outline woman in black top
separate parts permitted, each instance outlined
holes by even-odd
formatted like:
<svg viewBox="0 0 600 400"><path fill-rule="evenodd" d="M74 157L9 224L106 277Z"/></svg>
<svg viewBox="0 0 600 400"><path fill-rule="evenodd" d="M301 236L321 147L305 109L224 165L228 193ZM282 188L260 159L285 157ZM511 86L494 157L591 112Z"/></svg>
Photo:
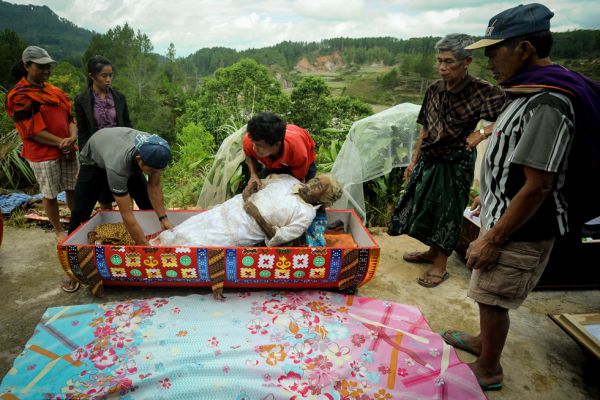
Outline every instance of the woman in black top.
<svg viewBox="0 0 600 400"><path fill-rule="evenodd" d="M76 97L75 102L76 117L78 128L78 138L79 148L83 149L89 138L100 129L110 127L132 127L125 96L120 92L112 88L112 82L114 69L110 61L104 57L98 55L89 59L87 64L88 76L88 88ZM113 198L111 192L101 194L99 202L102 210L111 210Z"/></svg>

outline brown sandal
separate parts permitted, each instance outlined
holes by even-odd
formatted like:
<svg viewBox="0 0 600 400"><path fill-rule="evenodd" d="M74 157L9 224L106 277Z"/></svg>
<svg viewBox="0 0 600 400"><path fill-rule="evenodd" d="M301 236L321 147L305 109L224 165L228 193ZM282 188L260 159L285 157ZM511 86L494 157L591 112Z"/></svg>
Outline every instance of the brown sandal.
<svg viewBox="0 0 600 400"><path fill-rule="evenodd" d="M443 275L433 274L426 272L425 277L437 278L440 279L438 282L429 282L425 280L421 277L417 278L417 282L422 286L429 288L437 287L439 285L449 278L450 274L446 271Z"/></svg>

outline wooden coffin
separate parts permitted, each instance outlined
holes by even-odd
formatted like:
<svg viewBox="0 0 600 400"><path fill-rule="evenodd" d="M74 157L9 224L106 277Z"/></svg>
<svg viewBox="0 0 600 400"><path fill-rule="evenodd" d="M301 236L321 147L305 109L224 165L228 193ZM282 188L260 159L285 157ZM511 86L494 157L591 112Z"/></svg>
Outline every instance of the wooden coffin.
<svg viewBox="0 0 600 400"><path fill-rule="evenodd" d="M100 211L57 246L59 260L66 273L73 278L91 287L93 293L100 294L103 285L130 286L183 286L210 287L214 290L225 288L287 288L291 289L318 288L336 289L348 293L355 293L358 287L366 283L374 276L379 260L380 248L353 210L327 210L328 221L342 220L346 232L351 233L357 246L347 248L325 247L186 247L90 245L87 236L98 224L122 222L118 211ZM135 215L146 235L151 235L161 230L154 211L134 211ZM169 220L175 225L202 211L197 210L168 211Z"/></svg>

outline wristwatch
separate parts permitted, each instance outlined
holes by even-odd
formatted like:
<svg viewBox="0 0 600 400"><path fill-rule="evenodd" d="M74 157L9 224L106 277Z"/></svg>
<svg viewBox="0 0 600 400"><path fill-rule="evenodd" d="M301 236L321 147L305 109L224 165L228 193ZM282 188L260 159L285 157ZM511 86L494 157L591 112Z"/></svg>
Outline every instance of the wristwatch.
<svg viewBox="0 0 600 400"><path fill-rule="evenodd" d="M158 217L158 220L161 221L167 218L167 215L162 215Z"/></svg>
<svg viewBox="0 0 600 400"><path fill-rule="evenodd" d="M486 136L484 128L480 128L478 132L479 132L479 133L483 138L487 138L487 134Z"/></svg>

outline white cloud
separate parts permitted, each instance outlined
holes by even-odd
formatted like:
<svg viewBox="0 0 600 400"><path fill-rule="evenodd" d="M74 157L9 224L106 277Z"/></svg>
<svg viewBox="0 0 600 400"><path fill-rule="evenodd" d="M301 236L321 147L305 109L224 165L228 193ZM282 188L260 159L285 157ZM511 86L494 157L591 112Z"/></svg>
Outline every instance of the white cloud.
<svg viewBox="0 0 600 400"><path fill-rule="evenodd" d="M16 0L12 3L46 5L59 15L81 27L103 33L109 29L127 22L131 27L148 35L156 51L164 54L169 44L174 43L178 56L185 56L203 47L223 46L237 49L256 48L273 45L285 40L298 41L318 41L322 39L342 36L357 37L391 36L401 38L428 36L440 36L454 32L482 35L489 18L501 11L515 5L515 1L499 1L482 3L478 0L431 0L424 2L412 0L240 0ZM551 25L554 31L582 28L600 28L600 3L596 0L546 0L545 4L556 13Z"/></svg>

